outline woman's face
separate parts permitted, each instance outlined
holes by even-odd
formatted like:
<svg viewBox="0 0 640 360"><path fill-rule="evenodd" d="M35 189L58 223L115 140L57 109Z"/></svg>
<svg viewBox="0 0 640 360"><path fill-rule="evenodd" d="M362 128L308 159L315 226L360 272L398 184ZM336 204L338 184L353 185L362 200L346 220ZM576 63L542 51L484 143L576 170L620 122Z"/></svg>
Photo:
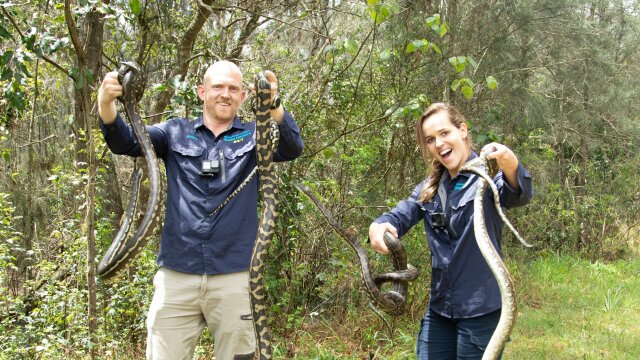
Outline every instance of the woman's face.
<svg viewBox="0 0 640 360"><path fill-rule="evenodd" d="M446 167L452 178L457 176L459 170L464 164L469 156L470 151L465 141L467 134L467 127L465 123L460 124L459 129L450 121L448 112L444 111L440 111L432 115L422 122L422 130L429 151L432 156Z"/></svg>

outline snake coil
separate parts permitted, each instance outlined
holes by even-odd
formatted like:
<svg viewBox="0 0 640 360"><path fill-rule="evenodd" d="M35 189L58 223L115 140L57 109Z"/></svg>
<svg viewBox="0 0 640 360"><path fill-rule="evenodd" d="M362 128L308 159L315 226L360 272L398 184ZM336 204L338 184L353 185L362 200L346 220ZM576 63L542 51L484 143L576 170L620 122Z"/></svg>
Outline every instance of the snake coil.
<svg viewBox="0 0 640 360"><path fill-rule="evenodd" d="M140 66L132 62L125 62L119 70L118 76L123 88L123 97L118 99L124 103L125 112L140 146L147 166L147 174L149 179L150 191L145 213L134 235L126 242L126 238L137 206L137 200L142 172L138 171L134 176L133 187L124 220L116 236L97 267L97 274L104 279L111 278L137 256L148 240L147 235L151 234L156 225L160 222L160 203L162 196L162 183L158 163L153 146L141 117L137 114L135 106L142 96L144 88L144 78Z"/></svg>
<svg viewBox="0 0 640 360"><path fill-rule="evenodd" d="M392 272L373 275L371 271L368 258L365 250L359 242L354 234L345 229L341 226L307 186L300 184L294 185L312 200L314 204L321 212L330 225L347 243L356 254L359 260L362 276L367 294L373 302L388 314L396 316L401 314L404 310L408 289L408 282L417 278L418 274L418 270L407 262L405 250L399 239L395 237L389 232L385 232L383 238L390 252L394 269ZM393 282L393 290L383 292L381 289L382 285L387 282Z"/></svg>
<svg viewBox="0 0 640 360"><path fill-rule="evenodd" d="M491 189L494 197L494 203L497 211L502 220L524 246L531 247L515 229L506 217L501 207L498 190L492 179L498 171L497 162L493 159L488 159L487 154L483 150L478 157L469 161L461 168L459 172L470 172L479 176L474 202L474 233L481 252L498 283L502 301L502 308L499 321L483 355L482 360L494 360L499 357L515 325L517 314L517 307L514 283L500 255L493 245L487 230L484 215L484 209L483 198L488 185Z"/></svg>

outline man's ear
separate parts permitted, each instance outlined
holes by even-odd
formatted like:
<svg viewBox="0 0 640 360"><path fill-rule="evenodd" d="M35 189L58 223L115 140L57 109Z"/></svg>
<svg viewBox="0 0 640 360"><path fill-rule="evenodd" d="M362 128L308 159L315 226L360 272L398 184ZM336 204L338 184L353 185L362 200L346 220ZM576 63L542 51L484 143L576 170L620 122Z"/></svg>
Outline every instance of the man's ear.
<svg viewBox="0 0 640 360"><path fill-rule="evenodd" d="M204 86L203 84L199 84L197 88L197 92L200 99L203 101L205 100L204 92L205 92Z"/></svg>

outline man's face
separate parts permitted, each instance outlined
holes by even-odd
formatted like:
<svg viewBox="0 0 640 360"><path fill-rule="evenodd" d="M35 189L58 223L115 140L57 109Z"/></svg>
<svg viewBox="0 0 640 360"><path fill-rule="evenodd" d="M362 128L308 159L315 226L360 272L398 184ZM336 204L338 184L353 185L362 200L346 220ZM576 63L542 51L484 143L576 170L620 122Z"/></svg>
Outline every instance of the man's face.
<svg viewBox="0 0 640 360"><path fill-rule="evenodd" d="M232 121L235 117L239 108L245 99L246 93L242 87L242 74L238 68L226 63L216 63L205 73L204 83L198 86L198 94L200 98L204 103L204 118L219 123L226 123Z"/></svg>

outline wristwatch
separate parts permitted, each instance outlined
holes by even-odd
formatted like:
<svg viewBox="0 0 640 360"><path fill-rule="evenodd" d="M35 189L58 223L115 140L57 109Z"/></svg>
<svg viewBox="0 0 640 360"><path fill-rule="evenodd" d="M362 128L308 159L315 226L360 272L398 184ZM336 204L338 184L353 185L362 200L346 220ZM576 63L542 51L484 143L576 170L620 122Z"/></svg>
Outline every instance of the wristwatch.
<svg viewBox="0 0 640 360"><path fill-rule="evenodd" d="M278 95L276 95L272 102L270 109L273 110L277 109L281 104L281 100Z"/></svg>

